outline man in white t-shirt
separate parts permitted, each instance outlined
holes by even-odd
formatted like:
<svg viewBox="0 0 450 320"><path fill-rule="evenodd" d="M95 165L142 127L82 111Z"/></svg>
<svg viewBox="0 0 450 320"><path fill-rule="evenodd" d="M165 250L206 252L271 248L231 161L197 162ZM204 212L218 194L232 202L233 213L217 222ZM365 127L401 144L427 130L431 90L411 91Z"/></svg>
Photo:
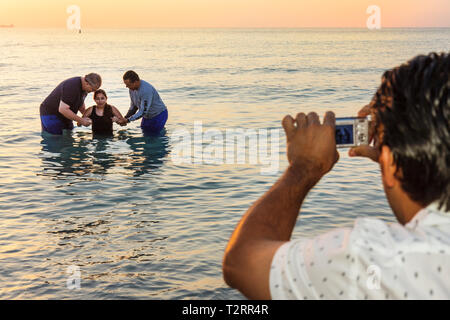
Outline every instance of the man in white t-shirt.
<svg viewBox="0 0 450 320"><path fill-rule="evenodd" d="M234 231L226 250L223 263L224 278L227 283L252 299L450 299L450 61L450 53L437 54L433 53L425 56L418 56L407 63L384 73L381 85L370 104L361 110L359 116L372 115L371 138L373 145L350 149L349 155L367 157L379 163L386 197L399 223L389 224L375 218L358 218L352 228L340 228L311 239L290 240L303 201L308 193L339 159L335 141L335 118L333 112L328 112L322 125L316 113L297 115L295 119L289 116L284 118L283 123L287 138L287 152L289 167L277 183L248 210Z"/></svg>

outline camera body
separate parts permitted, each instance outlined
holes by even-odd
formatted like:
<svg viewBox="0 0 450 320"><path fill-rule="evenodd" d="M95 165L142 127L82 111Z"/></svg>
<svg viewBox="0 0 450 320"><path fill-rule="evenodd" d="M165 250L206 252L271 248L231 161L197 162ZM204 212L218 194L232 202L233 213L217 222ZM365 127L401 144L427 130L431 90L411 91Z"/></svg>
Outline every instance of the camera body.
<svg viewBox="0 0 450 320"><path fill-rule="evenodd" d="M364 145L369 145L369 127L370 117L350 117L348 118L336 118L336 144L338 148L346 148Z"/></svg>

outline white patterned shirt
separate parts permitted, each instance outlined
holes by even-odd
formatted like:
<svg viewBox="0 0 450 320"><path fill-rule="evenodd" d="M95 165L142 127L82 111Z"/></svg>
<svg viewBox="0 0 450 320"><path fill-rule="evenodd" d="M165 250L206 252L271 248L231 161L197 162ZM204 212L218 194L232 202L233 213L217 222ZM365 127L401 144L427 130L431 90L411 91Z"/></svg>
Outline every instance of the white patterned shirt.
<svg viewBox="0 0 450 320"><path fill-rule="evenodd" d="M274 256L270 272L270 288L272 299L279 300L308 299L450 299L450 212L439 211L435 203L418 212L412 220L404 226L397 223L388 223L372 218L360 218L356 220L353 228L339 228L315 238L294 240L281 246Z"/></svg>

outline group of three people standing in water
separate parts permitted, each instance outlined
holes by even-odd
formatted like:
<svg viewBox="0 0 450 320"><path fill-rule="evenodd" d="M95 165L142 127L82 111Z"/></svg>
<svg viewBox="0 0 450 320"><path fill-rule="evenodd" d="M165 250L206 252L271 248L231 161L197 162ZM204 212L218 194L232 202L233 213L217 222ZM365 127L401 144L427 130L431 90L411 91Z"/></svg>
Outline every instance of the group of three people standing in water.
<svg viewBox="0 0 450 320"><path fill-rule="evenodd" d="M80 126L92 126L93 134L111 136L113 132L113 122L125 127L130 122L143 118L141 123L141 127L144 133L157 135L163 130L168 118L167 108L155 88L149 83L140 79L137 73L133 71L127 71L123 77L124 83L129 90L131 105L127 114L124 118L117 108L108 104L108 98L106 92L100 89L102 82L101 76L95 73L91 73L83 77L74 77L61 82L43 102L40 107L40 112L42 131L56 135L62 135L64 130L73 130L73 120ZM94 92L95 105L87 109L84 101L87 94ZM82 113L82 117L78 116L78 112Z"/></svg>

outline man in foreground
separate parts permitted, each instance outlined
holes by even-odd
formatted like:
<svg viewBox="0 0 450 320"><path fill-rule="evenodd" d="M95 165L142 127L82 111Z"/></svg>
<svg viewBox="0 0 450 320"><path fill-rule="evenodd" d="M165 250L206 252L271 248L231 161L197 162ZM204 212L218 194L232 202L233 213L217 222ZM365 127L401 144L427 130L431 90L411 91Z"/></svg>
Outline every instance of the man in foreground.
<svg viewBox="0 0 450 320"><path fill-rule="evenodd" d="M78 116L78 112L84 113L86 109L84 101L88 93L93 92L100 88L102 83L101 77L98 74L92 73L82 77L76 77L68 79L60 83L44 101L40 107L40 113L42 130L51 134L58 135L62 135L64 130L73 130L73 121L85 126L89 126L91 121Z"/></svg>
<svg viewBox="0 0 450 320"><path fill-rule="evenodd" d="M300 112L295 119L287 115L282 122L287 138L287 152L289 167L277 183L248 210L236 228L226 248L223 265L225 282L252 299L450 299L450 169L450 54L431 54L417 57L407 63L385 73L381 85L369 106L361 111L360 116L370 113L375 120L371 135L376 145L350 149L350 156L364 156L379 162L386 197L399 223L391 224L372 218L357 219L353 228L337 229L312 239L290 240L302 202L308 193L333 167L339 158L335 142L335 119L333 113L328 112L322 125L316 113L306 115Z"/></svg>

